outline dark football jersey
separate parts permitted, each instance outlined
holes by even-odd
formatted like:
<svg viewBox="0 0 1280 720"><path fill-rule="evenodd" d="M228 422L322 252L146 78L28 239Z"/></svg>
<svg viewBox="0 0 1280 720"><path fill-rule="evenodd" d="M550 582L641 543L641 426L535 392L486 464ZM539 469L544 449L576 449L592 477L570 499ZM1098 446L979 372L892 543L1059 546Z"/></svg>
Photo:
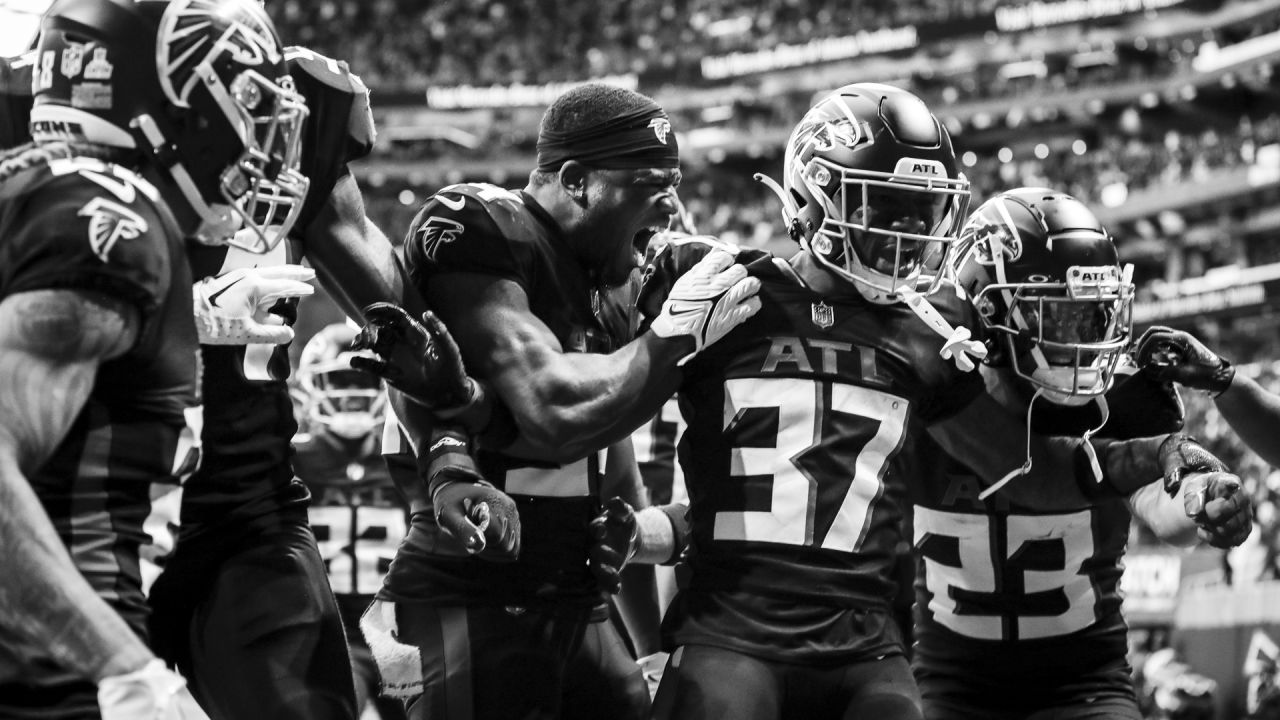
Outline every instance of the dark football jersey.
<svg viewBox="0 0 1280 720"><path fill-rule="evenodd" d="M33 71L36 59L36 51L30 51L21 55L8 58L0 58L0 149L12 148L31 140L29 123L33 99L32 89Z"/></svg>
<svg viewBox="0 0 1280 720"><path fill-rule="evenodd" d="M587 524L597 512L600 463L596 453L560 467L533 463L481 450L476 457L486 478L517 501L522 525L521 556L516 563L500 564L468 558L452 538L439 532L430 513L417 513L412 520L410 534L391 569L382 596L395 600L426 600L443 604L467 603L517 605L543 601L598 603L601 593L586 565ZM567 352L609 352L617 347L632 324L612 305L607 306L568 251L555 224L530 196L485 184L465 184L442 189L416 214L404 247L406 266L413 282L422 292L436 273L469 272L507 279L521 285L528 297L531 311L550 328Z"/></svg>
<svg viewBox="0 0 1280 720"><path fill-rule="evenodd" d="M251 516L283 505L306 502L305 488L292 482L290 441L298 429L286 383L290 368L287 345L251 345L247 346L203 346L206 425L203 436L204 461L189 485L183 512L187 523L205 523L222 518L232 508ZM285 50L289 71L310 110L303 132L300 169L311 180L294 236L298 236L328 199L336 182L347 172L347 163L370 152L374 134L368 103L368 90L345 64L297 47ZM196 278L215 276L240 267L261 267L299 261L298 249L283 242L265 256L226 247L203 247L192 250L192 266ZM291 325L296 316L296 300L279 302L271 311Z"/></svg>
<svg viewBox="0 0 1280 720"><path fill-rule="evenodd" d="M322 431L297 436L294 469L311 491L310 523L325 562L333 592L338 595L372 595L379 588L399 543L407 534L406 509L391 480L381 453L381 433L373 433L361 439L350 440Z"/></svg>
<svg viewBox="0 0 1280 720"><path fill-rule="evenodd" d="M710 644L777 659L850 658L892 651L895 640L848 619L864 610L886 614L895 592L894 559L902 537L907 485L933 469L936 459L917 450L926 424L959 411L983 390L977 373L962 373L938 354L943 341L905 306L868 304L851 286L841 297L820 295L804 285L784 261L759 252L744 252L740 259L761 282L761 312L686 363L679 393L680 408L688 425L677 447L689 495L691 540L684 563L690 575L663 629L671 645ZM651 285L661 287L697 256L706 246L673 244L670 257L659 256ZM976 325L952 290L944 290L934 298L935 307L955 324ZM641 307L656 307L647 289Z"/></svg>
<svg viewBox="0 0 1280 720"><path fill-rule="evenodd" d="M1107 688L1077 686L1082 678L1097 678L1096 682L1115 682L1101 670L1125 660L1127 627L1121 611L1120 581L1131 516L1124 499L1108 500L1067 513L1037 513L1007 502L999 492L984 501L977 499L982 486L972 472L952 460L945 475L932 478L915 498L914 539L917 552L915 664L923 684L937 679L945 687L966 687L947 680L967 677L1004 688L992 702L1036 707L1062 696L1061 688L1074 688L1087 694ZM1107 397L1110 416L1098 435L1121 439L1171 432L1182 425L1181 402L1173 391L1138 374L1121 376ZM1038 431L1077 435L1096 426L1103 420L1097 402L1078 408L1059 408L1040 401L1032 413ZM1012 482L1035 483L1038 479L1034 465L1029 474Z"/></svg>
<svg viewBox="0 0 1280 720"><path fill-rule="evenodd" d="M50 460L29 478L76 564L100 596L112 603L139 634L143 634L145 615L144 589L173 545L181 478L194 467L196 431L187 424L198 425L198 357L190 290L191 281L177 227L154 187L126 169L92 160L76 159L35 166L8 179L0 190L0 298L27 291L54 289L93 290L134 304L141 311L143 323L137 343L127 354L101 364L87 403Z"/></svg>

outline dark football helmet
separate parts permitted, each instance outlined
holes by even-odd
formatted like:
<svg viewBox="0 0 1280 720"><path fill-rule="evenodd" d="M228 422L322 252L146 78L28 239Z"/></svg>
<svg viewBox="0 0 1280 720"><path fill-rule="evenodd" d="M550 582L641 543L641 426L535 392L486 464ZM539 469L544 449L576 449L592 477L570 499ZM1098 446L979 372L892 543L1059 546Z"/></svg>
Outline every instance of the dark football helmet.
<svg viewBox="0 0 1280 720"><path fill-rule="evenodd" d="M990 345L989 363L1010 366L1016 374L1041 389L1045 397L1060 404L1082 404L1108 390L1131 334L1132 268L1121 267L1112 238L1104 226L1083 203L1068 195L1045 188L1018 188L1000 194L984 203L972 214L962 230L954 267L957 285L970 297L983 322Z"/></svg>
<svg viewBox="0 0 1280 720"><path fill-rule="evenodd" d="M844 86L815 103L794 129L784 152L783 189L784 218L793 237L820 263L841 278L851 281L869 301L886 303L899 301L898 289L905 287L928 294L939 286L948 252L968 208L969 184L957 168L949 134L920 99L910 93L888 85L861 83Z"/></svg>
<svg viewBox="0 0 1280 720"><path fill-rule="evenodd" d="M58 0L43 17L33 84L32 135L37 142L68 140L138 150L147 160L141 174L153 177L185 233L206 244L232 244L254 252L265 252L286 235L300 212L308 183L298 170L301 129L308 111L286 70L281 44L262 6L253 0Z"/></svg>
<svg viewBox="0 0 1280 720"><path fill-rule="evenodd" d="M312 336L301 352L297 375L307 427L314 433L320 428L349 440L361 439L381 429L385 416L386 396L377 377L354 369L350 363L351 358L362 353L349 349L358 332L347 324L337 323L327 326Z"/></svg>

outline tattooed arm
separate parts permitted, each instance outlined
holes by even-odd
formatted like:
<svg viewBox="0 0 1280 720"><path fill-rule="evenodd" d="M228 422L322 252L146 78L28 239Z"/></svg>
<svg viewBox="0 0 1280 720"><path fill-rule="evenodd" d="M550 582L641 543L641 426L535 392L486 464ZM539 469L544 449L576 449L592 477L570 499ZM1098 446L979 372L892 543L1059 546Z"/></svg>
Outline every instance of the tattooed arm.
<svg viewBox="0 0 1280 720"><path fill-rule="evenodd" d="M49 459L66 434L88 398L100 362L121 355L133 346L139 329L138 311L131 306L98 293L64 290L41 290L14 294L0 301L0 408L0 490L0 574L23 578L23 582L0 583L0 621L8 632L37 647L47 648L60 663L94 681L136 670L152 659L152 653L109 605L98 596L76 568L27 477Z"/></svg>

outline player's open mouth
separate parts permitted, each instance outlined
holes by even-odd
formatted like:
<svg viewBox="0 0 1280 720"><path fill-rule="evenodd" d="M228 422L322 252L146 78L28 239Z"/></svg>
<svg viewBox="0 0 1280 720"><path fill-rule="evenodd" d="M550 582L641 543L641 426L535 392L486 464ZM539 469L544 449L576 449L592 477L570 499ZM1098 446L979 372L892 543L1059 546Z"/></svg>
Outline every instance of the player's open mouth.
<svg viewBox="0 0 1280 720"><path fill-rule="evenodd" d="M643 265L648 246L653 237L665 228L658 226L650 226L637 231L633 237L633 248L635 256L635 265L638 267Z"/></svg>

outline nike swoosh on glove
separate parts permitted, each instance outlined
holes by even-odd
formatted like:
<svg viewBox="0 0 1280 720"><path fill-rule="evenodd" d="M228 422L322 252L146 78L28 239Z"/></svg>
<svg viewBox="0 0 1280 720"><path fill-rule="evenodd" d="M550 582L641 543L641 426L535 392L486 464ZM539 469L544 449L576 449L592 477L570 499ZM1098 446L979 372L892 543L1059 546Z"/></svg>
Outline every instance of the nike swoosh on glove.
<svg viewBox="0 0 1280 720"><path fill-rule="evenodd" d="M286 325L265 323L268 311L278 300L310 296L315 289L307 282L315 278L315 270L301 266L288 264L257 268L240 268L195 283L192 288L195 318L200 344L213 345L285 344L294 340L294 330Z"/></svg>
<svg viewBox="0 0 1280 720"><path fill-rule="evenodd" d="M695 341L695 350L679 360L677 365L683 365L704 348L716 342L733 329L756 314L761 309L761 301L756 295L760 288L759 278L748 277L746 267L735 262L735 255L723 250L714 250L676 280L660 312L651 325L651 329L656 335L666 338L689 336Z"/></svg>

